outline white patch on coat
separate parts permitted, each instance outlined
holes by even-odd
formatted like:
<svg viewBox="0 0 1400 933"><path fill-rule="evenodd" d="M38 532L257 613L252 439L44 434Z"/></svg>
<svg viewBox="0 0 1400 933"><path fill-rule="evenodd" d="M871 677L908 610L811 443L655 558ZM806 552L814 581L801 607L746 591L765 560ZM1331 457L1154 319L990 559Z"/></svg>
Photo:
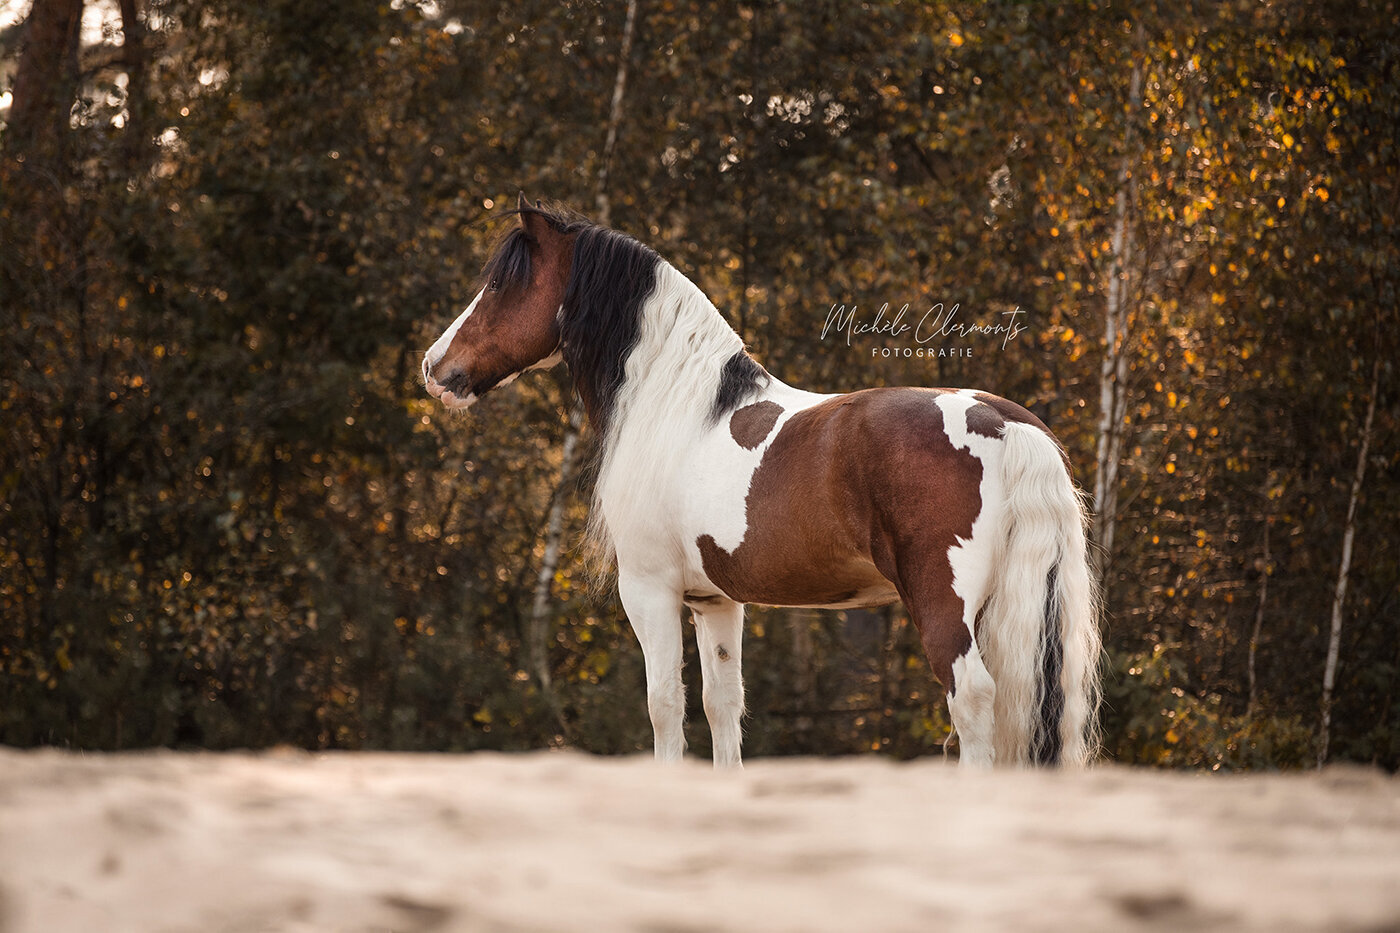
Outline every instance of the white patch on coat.
<svg viewBox="0 0 1400 933"><path fill-rule="evenodd" d="M954 448L968 451L983 465L979 487L980 509L967 538L959 537L947 554L953 574L953 589L963 602L963 618L969 632L975 636L974 625L977 613L986 598L997 538L1001 530L1003 513L1000 462L1001 440L973 432L968 427L967 416L970 409L981 403L972 389L939 395L937 402L943 414L944 431Z"/></svg>
<svg viewBox="0 0 1400 933"><path fill-rule="evenodd" d="M624 380L615 397L595 493L590 534L605 552L616 552L620 573L671 574L679 567L682 547L678 534L676 504L684 494L684 468L707 429L707 420L725 360L742 349L742 342L701 291L665 261L657 260L654 291L642 305L638 339L625 364Z"/></svg>

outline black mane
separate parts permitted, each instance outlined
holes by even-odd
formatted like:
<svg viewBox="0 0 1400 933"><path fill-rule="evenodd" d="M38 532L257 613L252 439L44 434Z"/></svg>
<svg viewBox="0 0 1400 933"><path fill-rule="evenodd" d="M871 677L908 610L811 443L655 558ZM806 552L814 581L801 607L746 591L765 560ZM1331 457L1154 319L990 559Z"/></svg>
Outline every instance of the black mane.
<svg viewBox="0 0 1400 933"><path fill-rule="evenodd" d="M533 214L543 219L560 235L575 235L573 259L560 318L562 355L599 434L605 434L625 371L625 363L635 346L640 332L641 308L654 291L658 254L627 235L600 226L566 210L540 205L509 212L513 214ZM480 286L508 294L528 287L532 275L530 249L536 245L532 236L523 226L516 226L501 241L483 269Z"/></svg>
<svg viewBox="0 0 1400 933"><path fill-rule="evenodd" d="M743 401L768 383L769 375L765 369L744 351L740 350L728 359L722 368L720 381L712 409L711 418L716 421L738 408Z"/></svg>
<svg viewBox="0 0 1400 933"><path fill-rule="evenodd" d="M561 315L562 354L600 435L606 435L618 392L625 378L625 364L639 339L642 307L654 291L659 255L632 238L602 227L590 226L579 231L574 247L573 264Z"/></svg>

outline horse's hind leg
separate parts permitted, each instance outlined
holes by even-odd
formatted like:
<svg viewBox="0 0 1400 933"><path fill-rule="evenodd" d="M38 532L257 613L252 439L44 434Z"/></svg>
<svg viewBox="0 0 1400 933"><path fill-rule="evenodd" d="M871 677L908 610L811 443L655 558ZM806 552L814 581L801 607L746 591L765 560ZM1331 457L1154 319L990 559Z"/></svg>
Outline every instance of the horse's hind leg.
<svg viewBox="0 0 1400 933"><path fill-rule="evenodd" d="M995 684L983 662L970 628L964 622L961 613L938 606L920 605L910 607L912 617L920 634L923 647L934 674L947 690L947 701L953 728L958 737L959 761L964 767L987 767L994 763L993 741Z"/></svg>
<svg viewBox="0 0 1400 933"><path fill-rule="evenodd" d="M682 675L682 644L681 595L673 588L644 577L637 577L619 572L619 594L631 625L642 648L646 672L648 709L653 727L656 760L667 762L681 760L685 750L684 726L685 696Z"/></svg>
<svg viewBox="0 0 1400 933"><path fill-rule="evenodd" d="M918 552L881 568L895 583L916 627L933 673L946 689L949 712L958 741L960 764L966 767L986 767L994 764L994 706L996 685L984 662L975 639L976 617L988 584L985 561L960 561L960 573L955 573L951 562L945 554Z"/></svg>
<svg viewBox="0 0 1400 933"><path fill-rule="evenodd" d="M994 727L995 684L984 664L975 641L966 652L953 661L948 700L950 716L959 738L960 764L970 767L990 767L995 763L994 740Z"/></svg>
<svg viewBox="0 0 1400 933"><path fill-rule="evenodd" d="M740 722L744 709L744 696L741 668L744 606L739 603L725 600L702 606L692 605L703 678L703 704L711 730L714 763L716 768L740 766L741 730Z"/></svg>

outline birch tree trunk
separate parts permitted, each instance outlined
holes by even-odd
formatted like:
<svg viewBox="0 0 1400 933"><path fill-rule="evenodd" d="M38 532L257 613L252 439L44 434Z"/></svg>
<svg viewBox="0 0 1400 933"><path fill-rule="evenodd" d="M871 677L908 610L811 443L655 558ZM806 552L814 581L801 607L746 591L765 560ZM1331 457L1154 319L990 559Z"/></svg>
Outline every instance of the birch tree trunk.
<svg viewBox="0 0 1400 933"><path fill-rule="evenodd" d="M1381 361L1378 353L1374 364L1370 384L1370 395L1361 433L1357 461L1349 496L1345 522L1339 570L1332 603L1328 647L1324 671L1321 707L1321 723L1317 759L1318 769L1324 765L1329 754L1331 717L1343 619L1343 613L1349 578L1356 526L1356 511L1365 475L1377 401Z"/></svg>
<svg viewBox="0 0 1400 933"><path fill-rule="evenodd" d="M579 443L584 423L584 411L577 399L571 408L563 440L560 472L550 504L545 532L545 548L540 569L535 582L531 613L527 631L528 657L532 672L555 718L563 730L565 725L553 686L548 657L551 628L549 614L553 581L558 569L565 514L569 499L569 489L578 470ZM604 227L610 223L611 205L608 190L611 164L621 122L638 4L637 0L629 0L611 101L608 123L595 190L595 220Z"/></svg>
<svg viewBox="0 0 1400 933"><path fill-rule="evenodd" d="M610 210L611 204L608 189L612 159L622 116L637 9L637 0L629 0L627 8L624 30L612 96L607 130L595 192L595 218L600 225L606 226L610 225Z"/></svg>
<svg viewBox="0 0 1400 933"><path fill-rule="evenodd" d="M1105 315L1105 347L1100 369L1100 404L1094 497L1093 535L1098 547L1095 552L1096 570L1101 583L1106 586L1114 542L1121 456L1126 412L1130 313L1133 291L1129 278L1134 249L1130 187L1134 182L1131 171L1132 132L1130 128L1119 175L1110 245L1113 256L1106 292ZM1129 93L1130 117L1140 108L1143 66L1138 64L1132 74Z"/></svg>
<svg viewBox="0 0 1400 933"><path fill-rule="evenodd" d="M582 407L576 404L571 409L562 446L560 477L550 501L545 538L545 550L535 583L528 635L528 658L531 670L557 719L562 719L553 689L548 653L550 629L548 615L553 579L557 571L564 525L564 514L568 498L568 485L576 472L579 442L583 419Z"/></svg>

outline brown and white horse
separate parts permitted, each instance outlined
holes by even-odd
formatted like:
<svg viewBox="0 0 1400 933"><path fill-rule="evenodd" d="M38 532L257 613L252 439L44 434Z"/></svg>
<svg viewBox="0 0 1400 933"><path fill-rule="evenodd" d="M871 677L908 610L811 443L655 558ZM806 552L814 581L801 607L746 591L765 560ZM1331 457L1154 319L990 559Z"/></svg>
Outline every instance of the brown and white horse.
<svg viewBox="0 0 1400 933"><path fill-rule="evenodd" d="M422 363L427 392L459 410L526 371L565 362L602 445L591 530L616 560L620 597L644 653L656 758L671 761L683 755L682 618L688 606L695 626L716 766L739 764L744 702L741 669L744 604L844 609L904 601L935 674L944 686L963 765L1085 764L1095 752L1099 639L1081 503L1061 448L1038 418L1014 402L972 390L878 388L841 395L816 394L784 385L746 354L742 341L701 291L658 255L632 238L521 198L518 222L485 266L484 288L428 351Z"/></svg>

